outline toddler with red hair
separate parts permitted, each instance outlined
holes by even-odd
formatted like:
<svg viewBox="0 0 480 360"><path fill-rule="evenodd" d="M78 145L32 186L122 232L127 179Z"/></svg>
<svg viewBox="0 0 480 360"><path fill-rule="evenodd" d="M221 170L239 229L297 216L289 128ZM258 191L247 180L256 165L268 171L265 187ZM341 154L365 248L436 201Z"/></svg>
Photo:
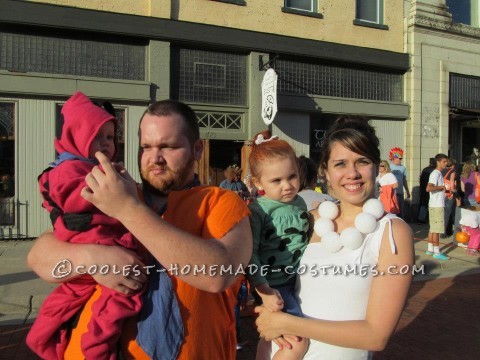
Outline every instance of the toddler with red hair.
<svg viewBox="0 0 480 360"><path fill-rule="evenodd" d="M249 205L251 212L250 220L253 238L253 252L250 264L248 278L251 284L262 299L264 306L271 311L283 311L301 317L302 313L298 300L294 293L296 274L301 258L309 240L309 222L310 216L304 200L298 194L300 184L298 167L296 155L292 147L285 141L271 135L269 131L264 131L256 135L253 142L253 148L249 158L250 169L254 185L265 194ZM275 354L274 359L301 359L307 350L309 340L303 339L297 343L293 338L290 342L292 349L284 348Z"/></svg>

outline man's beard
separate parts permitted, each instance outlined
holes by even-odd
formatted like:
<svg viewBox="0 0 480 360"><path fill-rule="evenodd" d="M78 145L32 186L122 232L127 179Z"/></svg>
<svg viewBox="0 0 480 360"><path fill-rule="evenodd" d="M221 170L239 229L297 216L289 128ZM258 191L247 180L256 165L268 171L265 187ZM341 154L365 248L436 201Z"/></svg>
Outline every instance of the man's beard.
<svg viewBox="0 0 480 360"><path fill-rule="evenodd" d="M177 170L173 170L166 165L160 165L156 164L148 166L146 169L141 169L141 178L145 188L154 195L163 195L172 190L179 190L184 186L185 186L194 164L194 160L192 156L186 164ZM151 170L158 168L166 172L160 176L151 175Z"/></svg>

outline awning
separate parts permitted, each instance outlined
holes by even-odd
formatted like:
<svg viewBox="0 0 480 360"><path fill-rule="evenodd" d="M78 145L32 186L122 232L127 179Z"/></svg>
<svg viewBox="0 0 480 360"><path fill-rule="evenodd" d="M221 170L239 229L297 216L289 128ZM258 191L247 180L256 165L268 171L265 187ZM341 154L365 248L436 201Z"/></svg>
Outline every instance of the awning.
<svg viewBox="0 0 480 360"><path fill-rule="evenodd" d="M451 119L456 121L471 120L480 120L480 109L455 108L450 108L449 112Z"/></svg>

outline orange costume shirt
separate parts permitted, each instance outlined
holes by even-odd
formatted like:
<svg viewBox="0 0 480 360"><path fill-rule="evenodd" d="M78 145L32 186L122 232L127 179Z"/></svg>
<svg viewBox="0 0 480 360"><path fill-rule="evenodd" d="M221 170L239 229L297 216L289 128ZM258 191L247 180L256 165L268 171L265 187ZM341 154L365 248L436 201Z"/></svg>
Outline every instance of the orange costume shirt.
<svg viewBox="0 0 480 360"><path fill-rule="evenodd" d="M234 308L237 302L237 296L241 281L240 277L232 286L220 293L209 293L193 287L171 274L184 325L184 341L180 349L179 360L202 360L206 359L219 360L234 360L236 356L236 340ZM203 239L220 239L244 218L249 215L249 209L236 193L215 187L208 187L200 186L187 190L173 191L169 194L166 211L163 216L164 220L180 229ZM135 342L136 330L136 317L126 323L121 345L126 359L150 359ZM91 300L86 306L79 319L77 326L72 332L70 343L65 354L66 359L76 358L81 352L79 344L81 336L86 330L85 324L91 314L90 305L98 294L94 293ZM170 265L164 264L167 269ZM217 273L221 272L218 266Z"/></svg>

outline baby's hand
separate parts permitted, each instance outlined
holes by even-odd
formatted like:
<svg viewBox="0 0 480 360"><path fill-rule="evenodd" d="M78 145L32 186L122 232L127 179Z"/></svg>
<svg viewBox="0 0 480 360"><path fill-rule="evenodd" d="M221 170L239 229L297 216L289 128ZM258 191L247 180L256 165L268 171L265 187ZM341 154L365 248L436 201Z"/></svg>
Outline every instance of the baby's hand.
<svg viewBox="0 0 480 360"><path fill-rule="evenodd" d="M262 297L263 303L264 306L269 310L274 312L279 311L283 309L284 303L282 298L278 290L274 289L273 288L274 294L270 295L266 295Z"/></svg>
<svg viewBox="0 0 480 360"><path fill-rule="evenodd" d="M256 287L258 294L261 296L264 307L273 312L279 311L283 309L284 304L283 299L280 294L278 290L271 288L266 283Z"/></svg>

